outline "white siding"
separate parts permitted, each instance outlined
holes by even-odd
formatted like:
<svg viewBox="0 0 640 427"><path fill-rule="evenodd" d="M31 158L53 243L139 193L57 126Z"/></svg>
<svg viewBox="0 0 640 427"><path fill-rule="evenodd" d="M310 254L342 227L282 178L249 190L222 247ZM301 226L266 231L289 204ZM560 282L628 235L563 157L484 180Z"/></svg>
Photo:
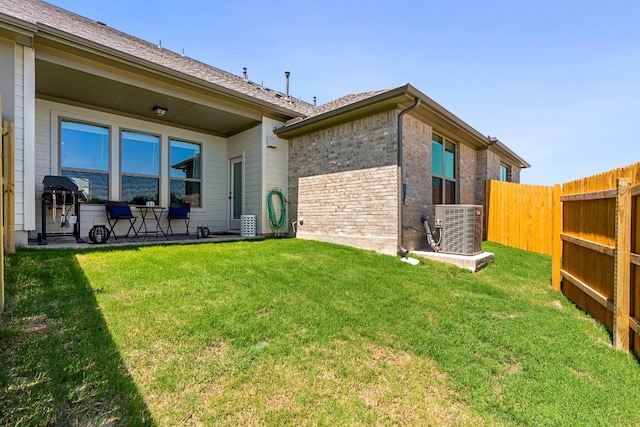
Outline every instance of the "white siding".
<svg viewBox="0 0 640 427"><path fill-rule="evenodd" d="M14 192L15 196L15 214L16 244L24 246L26 243L24 233L20 233L25 227L25 206L24 202L25 198L24 165L24 141L25 133L24 110L24 50L23 46L15 45L15 89L14 106L15 146L15 160L14 164L15 170Z"/></svg>
<svg viewBox="0 0 640 427"><path fill-rule="evenodd" d="M262 154L260 148L261 135L260 125L236 135L228 139L228 145L227 160L242 158L243 162L243 182L244 186L243 191L244 196L242 214L247 215L256 215L259 225L261 217L262 175ZM262 232L258 226L256 232L260 235ZM227 212L229 212L228 203L227 197Z"/></svg>
<svg viewBox="0 0 640 427"><path fill-rule="evenodd" d="M261 220L263 230L270 230L268 215L268 208L266 203L266 199L269 192L275 188L280 188L286 197L288 197L288 140L280 139L273 133L273 129L283 125L283 123L267 118L263 118L263 126L262 145L264 153L264 168L262 206L261 210L263 213ZM289 222L287 219L283 233L288 232L289 226ZM274 200L274 208L278 208ZM276 145L272 148L268 145ZM289 217L288 211L286 216Z"/></svg>
<svg viewBox="0 0 640 427"><path fill-rule="evenodd" d="M23 226L26 231L35 229L35 189L34 185L35 181L35 80L35 53L34 49L28 47L24 47L24 95L23 99L24 103L23 109L24 115L24 158L23 162L24 172L24 222Z"/></svg>
<svg viewBox="0 0 640 427"><path fill-rule="evenodd" d="M226 211L223 207L227 192L226 171L226 139L168 126L160 125L130 118L44 100L36 100L36 158L35 173L37 229L40 232L41 210L40 198L42 191L42 180L45 175L56 175L60 174L59 157L59 122L61 118L83 121L109 126L112 134L111 161L112 170L119 170L119 148L118 143L121 128L156 134L161 136L161 193L160 204L166 207L169 203L168 186L168 140L173 138L202 144L203 169L202 196L202 208L192 208L190 231L194 232L198 222L206 221L212 231L226 230ZM81 236L85 237L93 224L105 224L104 207L100 205L82 205ZM110 199L120 199L119 177L113 174L110 178ZM56 225L52 223L47 225L47 232L56 232ZM182 228L174 227L174 232L183 232Z"/></svg>

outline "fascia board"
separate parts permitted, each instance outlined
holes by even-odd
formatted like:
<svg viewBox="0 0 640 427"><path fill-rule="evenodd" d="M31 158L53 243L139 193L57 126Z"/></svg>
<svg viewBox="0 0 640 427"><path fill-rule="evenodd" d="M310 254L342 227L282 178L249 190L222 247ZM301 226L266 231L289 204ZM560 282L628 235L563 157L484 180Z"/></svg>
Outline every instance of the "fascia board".
<svg viewBox="0 0 640 427"><path fill-rule="evenodd" d="M5 36L10 39L21 45L29 47L33 47L33 43L34 35L38 30L37 26L28 22L16 18L6 14L0 13L0 36Z"/></svg>
<svg viewBox="0 0 640 427"><path fill-rule="evenodd" d="M395 106L400 102L397 98L406 94L406 86L402 86L359 101L355 102L303 120L275 129L274 133L282 138L289 139L319 127L325 127L331 124L344 121L346 117L349 117L354 114L359 110L374 106L381 103L380 109L384 109L382 105L387 104Z"/></svg>

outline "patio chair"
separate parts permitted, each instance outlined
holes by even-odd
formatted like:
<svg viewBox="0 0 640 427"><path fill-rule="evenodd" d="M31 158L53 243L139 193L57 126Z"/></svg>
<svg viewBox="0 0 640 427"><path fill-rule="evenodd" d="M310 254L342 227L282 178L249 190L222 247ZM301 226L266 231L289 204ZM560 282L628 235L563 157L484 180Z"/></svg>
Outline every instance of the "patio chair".
<svg viewBox="0 0 640 427"><path fill-rule="evenodd" d="M105 206L107 215L107 219L111 234L116 238L123 237L127 238L133 230L135 237L139 237L134 225L139 217L133 215L130 207L127 202L121 201L105 201ZM117 236L115 232L115 228L119 220L125 220L129 221L129 228L125 236Z"/></svg>
<svg viewBox="0 0 640 427"><path fill-rule="evenodd" d="M186 235L189 236L190 207L190 203L172 203L169 207L167 217L168 222L167 233L173 235L173 232L171 222L173 220L184 220L186 227Z"/></svg>

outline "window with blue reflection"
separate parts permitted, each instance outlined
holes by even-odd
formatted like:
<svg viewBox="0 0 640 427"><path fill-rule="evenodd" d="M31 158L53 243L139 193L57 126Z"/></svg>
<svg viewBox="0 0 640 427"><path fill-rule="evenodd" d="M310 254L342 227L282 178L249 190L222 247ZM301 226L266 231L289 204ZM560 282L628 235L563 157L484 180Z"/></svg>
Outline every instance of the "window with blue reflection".
<svg viewBox="0 0 640 427"><path fill-rule="evenodd" d="M456 174L455 170L456 166L456 147L454 143L449 141L438 135L432 134L432 204L451 204L456 203Z"/></svg>
<svg viewBox="0 0 640 427"><path fill-rule="evenodd" d="M455 145L447 140L446 144L445 157L445 178L455 178Z"/></svg>
<svg viewBox="0 0 640 427"><path fill-rule="evenodd" d="M170 140L170 170L171 177L182 178L201 179L201 170L200 145L193 143L175 140Z"/></svg>
<svg viewBox="0 0 640 427"><path fill-rule="evenodd" d="M121 135L121 199L133 205L145 205L149 200L159 204L160 142L160 136L131 131L122 130Z"/></svg>
<svg viewBox="0 0 640 427"><path fill-rule="evenodd" d="M436 135L433 135L432 142L432 172L434 175L443 176L443 147L442 138Z"/></svg>
<svg viewBox="0 0 640 427"><path fill-rule="evenodd" d="M151 175L158 176L160 171L160 139L158 136L128 131L123 131L121 135L121 164L123 173L132 173L144 175Z"/></svg>
<svg viewBox="0 0 640 427"><path fill-rule="evenodd" d="M110 127L63 119L60 123L60 163L61 175L69 177L82 190L90 203L103 203L108 197L109 148L110 138Z"/></svg>
<svg viewBox="0 0 640 427"><path fill-rule="evenodd" d="M507 182L511 181L511 167L507 165L501 163L500 165L499 176L499 180L502 181Z"/></svg>
<svg viewBox="0 0 640 427"><path fill-rule="evenodd" d="M171 202L189 203L196 207L201 206L202 185L201 180L202 169L201 160L201 148L200 144L190 142L171 139L169 148L170 184L170 196Z"/></svg>

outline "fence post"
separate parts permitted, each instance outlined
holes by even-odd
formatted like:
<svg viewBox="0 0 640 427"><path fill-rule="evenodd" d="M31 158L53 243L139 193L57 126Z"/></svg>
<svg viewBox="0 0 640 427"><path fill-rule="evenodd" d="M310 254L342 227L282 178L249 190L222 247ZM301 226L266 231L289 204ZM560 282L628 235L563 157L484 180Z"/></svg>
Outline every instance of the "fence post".
<svg viewBox="0 0 640 427"><path fill-rule="evenodd" d="M613 343L616 348L628 351L630 344L629 340L630 316L630 278L631 258L630 254L631 246L631 212L632 208L631 185L631 180L627 178L618 178L617 184L615 237L616 241L614 268L614 295L613 326Z"/></svg>
<svg viewBox="0 0 640 427"><path fill-rule="evenodd" d="M561 200L561 187L559 184L555 184L553 188L552 219L552 288L556 291L561 291L561 274L562 244L561 234L563 231L563 208Z"/></svg>
<svg viewBox="0 0 640 427"><path fill-rule="evenodd" d="M15 253L15 203L14 180L15 138L14 122L5 121L4 124L2 147L3 163L3 193L4 211L3 209L4 219L3 225L4 233L4 247L5 253Z"/></svg>
<svg viewBox="0 0 640 427"><path fill-rule="evenodd" d="M4 312L4 241L4 208L3 204L4 194L0 198L0 313ZM2 95L0 92L0 144L3 140L4 131L2 117ZM4 188L4 182L3 175L4 177L3 164L0 164L0 189Z"/></svg>

